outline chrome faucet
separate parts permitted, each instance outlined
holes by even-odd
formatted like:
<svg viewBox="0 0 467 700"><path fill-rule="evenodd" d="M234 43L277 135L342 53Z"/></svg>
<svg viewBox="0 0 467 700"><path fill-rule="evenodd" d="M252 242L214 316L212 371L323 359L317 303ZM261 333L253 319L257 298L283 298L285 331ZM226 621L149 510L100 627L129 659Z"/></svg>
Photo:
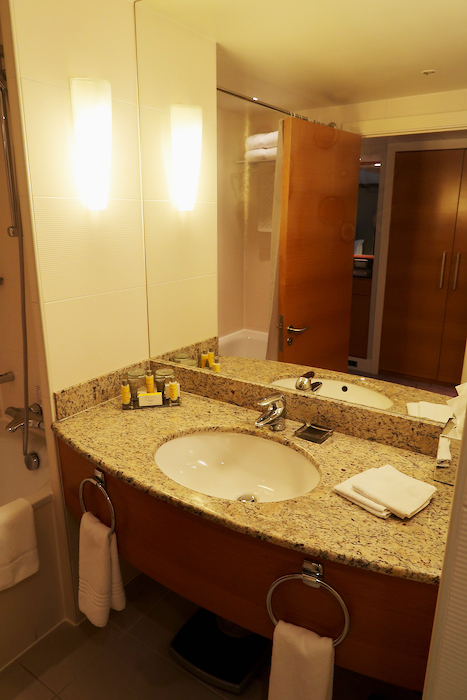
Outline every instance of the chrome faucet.
<svg viewBox="0 0 467 700"><path fill-rule="evenodd" d="M5 411L6 414L12 417L12 421L6 426L6 430L10 432L15 432L20 428L24 427L25 423L25 414L24 409L10 406ZM28 407L28 427L43 430L45 429L43 419L42 407L39 404L35 403Z"/></svg>
<svg viewBox="0 0 467 700"><path fill-rule="evenodd" d="M0 375L0 384L10 382L15 380L15 376L13 372L12 371L8 371L8 372L1 374Z"/></svg>
<svg viewBox="0 0 467 700"><path fill-rule="evenodd" d="M285 429L285 414L286 408L284 395L280 394L275 394L261 400L258 404L259 408L264 408L267 410L257 418L255 422L256 427L263 427L269 425L272 431L281 431Z"/></svg>

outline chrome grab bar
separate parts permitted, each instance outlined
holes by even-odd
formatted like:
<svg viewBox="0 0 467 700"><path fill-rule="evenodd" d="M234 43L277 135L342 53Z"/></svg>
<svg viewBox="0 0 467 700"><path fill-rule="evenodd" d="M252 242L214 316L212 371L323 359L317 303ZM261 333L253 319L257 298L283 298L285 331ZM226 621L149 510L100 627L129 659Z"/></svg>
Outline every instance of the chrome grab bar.
<svg viewBox="0 0 467 700"><path fill-rule="evenodd" d="M266 605L270 619L276 627L278 621L275 617L272 608L272 596L275 589L282 583L289 580L300 579L307 585L316 588L323 587L327 590L337 599L341 606L344 614L344 628L341 634L331 644L335 647L343 641L347 635L350 628L350 616L346 604L340 595L328 584L322 580L323 573L323 569L322 565L305 560L302 566L302 572L283 576L279 578L270 585L266 600Z"/></svg>
<svg viewBox="0 0 467 700"><path fill-rule="evenodd" d="M98 488L106 500L110 511L111 518L111 522L109 534L109 539L115 531L116 520L114 507L110 498L105 488L105 479L104 472L101 470L96 468L94 471L94 478L90 477L85 478L81 483L79 489L79 498L82 511L83 514L87 512L84 499L84 488L86 483L90 483Z"/></svg>
<svg viewBox="0 0 467 700"><path fill-rule="evenodd" d="M452 290L456 292L458 282L459 266L460 266L461 254L462 253L458 252L456 258L456 263L455 268L453 285Z"/></svg>
<svg viewBox="0 0 467 700"><path fill-rule="evenodd" d="M442 257L440 276L439 288L441 289L443 288L444 280L445 265L446 261L447 251L444 251Z"/></svg>
<svg viewBox="0 0 467 700"><path fill-rule="evenodd" d="M305 332L310 329L308 325L304 327L300 328L296 328L290 325L287 328L287 332L289 333L293 333L300 334Z"/></svg>

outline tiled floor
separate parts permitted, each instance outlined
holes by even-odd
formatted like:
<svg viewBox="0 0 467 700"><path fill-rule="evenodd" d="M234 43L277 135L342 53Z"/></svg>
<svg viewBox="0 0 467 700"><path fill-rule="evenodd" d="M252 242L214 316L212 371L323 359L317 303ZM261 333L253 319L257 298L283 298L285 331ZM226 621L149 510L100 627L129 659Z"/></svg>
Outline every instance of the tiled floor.
<svg viewBox="0 0 467 700"><path fill-rule="evenodd" d="M196 609L194 605L141 575L127 586L127 608L119 613L112 613L109 624L103 629L96 628L86 621L76 628L64 622L0 674L0 700L149 700L209 700L232 699L238 696L206 685L191 676L174 663L168 653L168 644L178 630ZM370 680L362 676L336 669L333 700L415 700L421 695ZM245 700L267 700L268 668L264 668L262 674L251 683L241 696Z"/></svg>

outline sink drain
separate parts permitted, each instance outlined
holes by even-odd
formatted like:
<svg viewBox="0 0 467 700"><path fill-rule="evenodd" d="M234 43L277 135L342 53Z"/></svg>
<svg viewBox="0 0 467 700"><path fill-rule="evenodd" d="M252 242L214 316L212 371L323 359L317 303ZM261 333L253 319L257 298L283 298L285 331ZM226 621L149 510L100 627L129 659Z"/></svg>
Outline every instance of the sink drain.
<svg viewBox="0 0 467 700"><path fill-rule="evenodd" d="M245 494L240 494L237 498L236 500L242 502L257 502L257 497L255 494L247 493Z"/></svg>

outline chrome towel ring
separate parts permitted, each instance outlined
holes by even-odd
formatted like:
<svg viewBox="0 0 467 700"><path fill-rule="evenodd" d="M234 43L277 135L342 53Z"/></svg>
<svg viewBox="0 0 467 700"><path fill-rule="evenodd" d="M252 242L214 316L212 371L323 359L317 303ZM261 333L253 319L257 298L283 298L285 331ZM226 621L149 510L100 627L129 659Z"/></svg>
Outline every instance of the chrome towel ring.
<svg viewBox="0 0 467 700"><path fill-rule="evenodd" d="M323 587L327 590L337 599L341 606L344 614L344 628L342 632L333 642L333 647L335 647L343 641L347 635L350 627L350 616L346 604L340 595L328 584L322 580L323 570L322 565L304 560L302 568L302 572L283 576L274 581L269 589L266 600L266 604L269 616L274 625L278 625L278 621L275 617L272 608L272 596L275 589L282 583L289 580L300 579L307 585L316 588Z"/></svg>
<svg viewBox="0 0 467 700"><path fill-rule="evenodd" d="M115 511L111 500L105 488L105 480L104 473L98 469L94 469L94 478L90 477L85 478L81 483L79 489L79 498L82 511L83 514L87 512L84 499L84 488L86 483L90 483L98 488L106 500L109 507L111 518L111 523L109 537L111 537L115 530Z"/></svg>

